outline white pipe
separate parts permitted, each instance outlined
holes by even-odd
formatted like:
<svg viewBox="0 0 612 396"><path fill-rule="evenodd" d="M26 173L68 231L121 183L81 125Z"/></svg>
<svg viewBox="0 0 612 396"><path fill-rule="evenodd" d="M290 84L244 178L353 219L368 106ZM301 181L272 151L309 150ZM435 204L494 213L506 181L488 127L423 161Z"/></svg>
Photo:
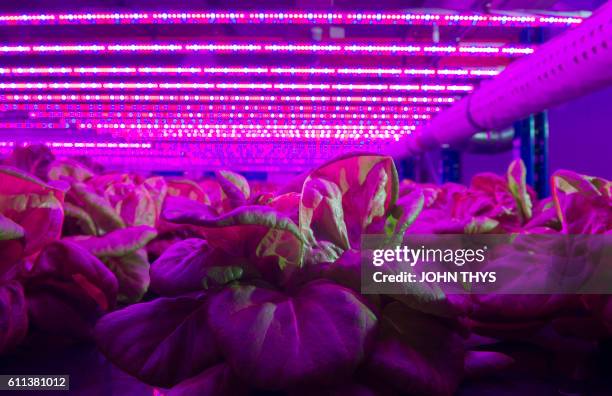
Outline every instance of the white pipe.
<svg viewBox="0 0 612 396"><path fill-rule="evenodd" d="M597 90L612 85L612 2L607 2L590 17L576 27L567 31L541 46L532 54L514 62L492 80L485 82L473 92L446 110L437 115L432 121L407 139L407 144L400 148L396 155L403 156L424 151L444 145L453 145L468 139L477 132L489 130L500 130L508 127L514 122L558 104L568 101Z"/></svg>

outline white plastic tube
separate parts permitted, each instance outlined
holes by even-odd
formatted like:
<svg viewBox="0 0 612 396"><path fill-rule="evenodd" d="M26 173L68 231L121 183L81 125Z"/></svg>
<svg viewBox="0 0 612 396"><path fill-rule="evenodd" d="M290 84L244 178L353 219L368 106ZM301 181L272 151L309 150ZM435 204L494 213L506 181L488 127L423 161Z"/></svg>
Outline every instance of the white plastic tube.
<svg viewBox="0 0 612 396"><path fill-rule="evenodd" d="M438 114L428 125L412 134L405 145L396 154L403 156L428 150L443 145L453 145L468 139L477 132L489 130L500 130L510 126L513 122L556 105L612 85L612 2L607 2L589 18L579 25L542 45L533 54L515 61L496 77L484 83L473 92L446 110Z"/></svg>

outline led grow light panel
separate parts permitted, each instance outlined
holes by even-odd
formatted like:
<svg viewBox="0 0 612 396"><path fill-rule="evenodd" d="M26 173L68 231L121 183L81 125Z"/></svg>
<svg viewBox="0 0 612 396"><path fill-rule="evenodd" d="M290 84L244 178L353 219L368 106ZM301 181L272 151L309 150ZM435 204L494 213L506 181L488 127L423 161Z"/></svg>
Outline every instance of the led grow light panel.
<svg viewBox="0 0 612 396"><path fill-rule="evenodd" d="M498 75L513 60L533 53L538 45L518 41L521 27L566 26L581 23L582 19L569 16L432 13L397 13L223 12L147 12L119 13L110 11L98 13L64 13L0 17L0 29L6 38L0 47L0 113L0 136L14 136L14 144L42 142L59 144L72 142L150 144L140 157L147 154L204 164L277 164L310 167L313 163L352 149L387 151L430 121L437 114L477 88L485 80ZM388 36L385 25L402 25L404 30L418 24L422 32L432 25L443 26L476 26L488 35L481 40L457 41L448 34L441 43L427 35ZM309 35L284 35L288 25L361 25L369 35L314 41ZM241 30L212 37L205 28L201 37L187 34L190 25L251 24L249 37L240 37ZM295 153L284 158L280 154L260 155L266 144L273 146L293 147ZM113 147L85 147L114 158L133 154L123 150L116 155L107 155ZM112 32L113 24L122 24L120 41ZM514 27L510 36L498 27ZM48 25L43 28L28 29L30 25ZM56 146L63 150L76 150L69 146ZM254 144L260 151L244 148ZM26 42L20 32L28 31ZM263 25L263 35L255 33ZM298 33L309 29L295 28ZM148 25L145 31L137 26Z"/></svg>
<svg viewBox="0 0 612 396"><path fill-rule="evenodd" d="M474 78L485 76L494 76L500 73L503 67L495 68L468 68L464 69L452 68L443 69L429 68L412 69L390 68L321 68L313 67L309 68L301 67L170 67L155 67L151 66L141 67L91 67L78 66L74 67L28 67L0 68L0 75L25 76L36 76L59 75L90 77L95 76L143 76L147 75L176 76L186 75L191 76L195 75L202 76L271 76L325 76L342 77L347 76L354 77L358 76L385 77L403 77L424 76L446 78L455 78L459 77Z"/></svg>
<svg viewBox="0 0 612 396"><path fill-rule="evenodd" d="M9 25L55 25L142 24L346 24L369 25L406 25L475 26L498 27L532 27L556 25L570 25L582 23L583 18L571 16L492 15L435 13L369 13L351 12L347 13L337 12L274 12L262 10L253 12L234 12L230 11L216 12L127 12L93 13L39 14L25 15L0 15L0 24Z"/></svg>
<svg viewBox="0 0 612 396"><path fill-rule="evenodd" d="M270 53L350 55L363 54L419 56L435 55L442 56L497 56L514 57L532 53L535 47L523 45L493 46L458 45L422 45L418 43L385 45L386 44L320 44L298 43L279 44L261 43L156 43L152 44L132 43L118 43L98 44L85 43L79 44L0 45L0 55L46 54L113 53L213 53L244 53L259 54Z"/></svg>
<svg viewBox="0 0 612 396"><path fill-rule="evenodd" d="M110 102L126 103L139 102L170 103L176 102L199 103L309 103L332 103L383 104L389 103L396 104L450 104L457 100L453 97L430 96L347 96L295 95L172 95L161 95L143 94L139 95L129 94L102 95L96 94L12 94L0 95L0 102L30 102L34 103L47 102L99 103Z"/></svg>
<svg viewBox="0 0 612 396"><path fill-rule="evenodd" d="M290 83L250 83L234 82L212 83L189 83L125 82L65 82L61 83L53 82L1 82L0 91L15 90L38 90L43 89L51 91L56 90L85 90L89 91L112 90L138 90L161 91L165 90L176 91L188 90L209 91L225 90L248 91L321 91L325 92L344 91L365 91L378 92L387 91L426 92L430 91L441 92L467 92L473 90L474 86L470 84L364 84Z"/></svg>

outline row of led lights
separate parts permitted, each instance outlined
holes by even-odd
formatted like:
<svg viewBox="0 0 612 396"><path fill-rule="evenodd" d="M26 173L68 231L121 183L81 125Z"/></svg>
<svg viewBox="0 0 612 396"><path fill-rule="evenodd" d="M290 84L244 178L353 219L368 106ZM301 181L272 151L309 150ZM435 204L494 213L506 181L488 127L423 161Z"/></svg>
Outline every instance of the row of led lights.
<svg viewBox="0 0 612 396"><path fill-rule="evenodd" d="M70 128L70 124L66 122L52 122L30 121L4 121L0 120L0 129L66 129Z"/></svg>
<svg viewBox="0 0 612 396"><path fill-rule="evenodd" d="M80 123L79 128L115 129L119 129L123 130L128 129L132 130L141 129L196 129L237 130L247 129L251 130L316 130L411 130L415 129L415 125L382 125L378 126L366 125L326 124L304 125L264 125L258 124L254 125L248 124L236 124L232 123L226 124L210 124L206 123L188 124L189 123L173 124L141 123L141 122L134 123L116 122L114 123L104 123L92 124ZM26 124L24 123L7 123L10 124ZM0 122L0 125L8 124Z"/></svg>
<svg viewBox="0 0 612 396"><path fill-rule="evenodd" d="M55 148L99 148L122 149L131 149L150 148L152 147L150 143L126 143L104 142L28 142L24 142L0 141L0 147L10 147L25 146L37 144L43 144Z"/></svg>
<svg viewBox="0 0 612 396"><path fill-rule="evenodd" d="M0 149L9 149L11 150L16 147L21 147L42 144L52 148L69 149L76 149L80 150L84 149L111 149L113 151L118 149L122 150L129 149L133 150L136 149L151 149L155 147L150 143L132 142L128 143L124 142L119 143L115 142L92 142L88 141L82 142L44 142L22 141L18 142L12 141L0 141ZM167 154L167 148L163 147L162 150L164 154ZM162 146L167 146L167 144L161 143ZM104 150L106 155L108 152Z"/></svg>
<svg viewBox="0 0 612 396"><path fill-rule="evenodd" d="M376 139L398 139L403 136L407 136L414 130L415 126L360 126L338 125L287 126L236 125L228 124L210 125L168 125L157 130L158 125L144 124L119 124L97 124L96 128L98 132L107 132L117 137L132 139L211 139L215 138L240 140L249 139L287 138L292 139L331 139L335 140ZM28 123L0 122L0 129L19 129L48 128L57 129L69 126L51 123ZM83 125L82 128L90 129L88 125Z"/></svg>
<svg viewBox="0 0 612 396"><path fill-rule="evenodd" d="M148 129L157 129L161 130L172 129L208 129L225 130L229 129L236 130L266 130L270 129L275 130L354 130L358 131L367 130L412 130L416 127L413 125L378 125L380 126L366 125L326 124L300 125L281 125L241 124L233 123L225 124L191 123L169 124L147 123L138 122L134 123L116 122L114 123L82 123L77 126L83 129L118 129L122 130L129 129L133 130ZM5 129L17 129L40 128L57 129L71 127L66 123L28 121L0 121L0 128Z"/></svg>
<svg viewBox="0 0 612 396"><path fill-rule="evenodd" d="M274 103L287 102L330 103L334 102L351 103L386 103L435 104L450 104L457 100L453 97L413 96L336 96L302 95L291 96L287 95L151 95L147 94L139 95L128 95L120 94L116 95L64 94L9 94L0 96L0 102L39 102L44 101L57 102L169 102L270 102Z"/></svg>
<svg viewBox="0 0 612 396"><path fill-rule="evenodd" d="M167 123L178 122L183 119L238 119L263 120L351 120L426 120L431 118L431 114L403 114L355 113L287 113L242 113L238 112L214 113L189 113L185 114L181 113L127 112L87 112L39 111L34 113L30 114L30 118L55 118L57 117L81 120L82 119L114 119L118 118L137 119L152 119L158 123L163 122Z"/></svg>
<svg viewBox="0 0 612 396"><path fill-rule="evenodd" d="M464 55L471 56L475 55L486 56L520 56L534 53L534 47L526 46L458 45L440 45L400 44L387 45L355 44L338 45L334 44L246 44L242 43L230 44L205 44L195 43L193 44L70 44L20 45L6 45L0 46L0 54L43 53L76 53L107 52L111 53L130 52L203 52L222 53L232 52L239 53L310 53L341 54L346 55L357 54L416 55Z"/></svg>
<svg viewBox="0 0 612 396"><path fill-rule="evenodd" d="M132 82L63 82L59 83L35 82L0 82L0 90L23 90L40 89L57 90L74 89L83 90L116 89L123 90L127 89L132 90L248 90L281 90L336 91L419 91L428 92L432 91L441 92L468 92L474 89L473 84L341 84L309 83L305 84L297 83L194 83L186 82L182 83Z"/></svg>
<svg viewBox="0 0 612 396"><path fill-rule="evenodd" d="M75 23L100 24L116 23L145 24L196 23L201 24L224 23L286 23L302 24L321 23L378 24L417 24L460 25L515 26L568 25L581 23L583 19L579 17L569 16L544 16L457 14L419 13L367 13L275 12L253 12L249 13L235 12L161 12L155 13L137 12L135 13L98 13L19 15L0 15L0 24L71 24Z"/></svg>
<svg viewBox="0 0 612 396"><path fill-rule="evenodd" d="M211 129L187 129L183 130L162 130L157 133L154 133L148 130L144 131L132 131L126 130L121 133L117 133L110 130L105 131L116 137L128 140L154 140L158 142L177 140L188 142L195 142L205 140L242 141L270 141L270 139L277 139L283 141L289 140L306 142L315 140L334 141L367 141L372 139L383 140L393 140L397 141L403 137L410 135L411 131L390 132L386 131L379 132L375 131L337 131L333 133L329 131L313 130L299 134L290 130L278 131L255 130L231 131L223 131Z"/></svg>
<svg viewBox="0 0 612 396"><path fill-rule="evenodd" d="M159 139L166 140L177 139L181 140L186 139L198 140L207 139L240 140L260 140L277 139L288 140L286 139L307 141L310 140L364 140L376 139L385 140L394 139L396 141L403 137L410 135L411 130L399 131L385 131L367 130L363 131L341 130L336 131L320 130L315 129L297 133L292 130L231 130L227 131L215 129L181 129L175 130L169 129L161 130L156 133L149 131L136 131L124 130L120 133L113 133L113 135L119 137L127 139ZM113 132L109 128L108 132Z"/></svg>
<svg viewBox="0 0 612 396"><path fill-rule="evenodd" d="M384 114L389 113L396 115L403 113L430 114L441 110L441 106L426 106L360 105L270 105L246 104L215 105L169 104L156 105L144 104L108 104L104 103L94 104L86 104L72 103L68 104L58 103L18 103L8 104L0 104L0 111L64 112L64 114L85 113L115 112L119 115L135 113L141 115L149 114L149 116L157 115L186 114L190 117L194 114L198 116L210 113L232 114L236 112L253 112L257 114L297 114L308 113L319 114L331 112L338 114L355 113L362 114L366 112L370 114Z"/></svg>
<svg viewBox="0 0 612 396"><path fill-rule="evenodd" d="M304 120L290 120L285 122L265 120L223 119L200 119L193 122L177 119L160 119L155 121L125 118L121 120L121 123L117 123L117 119L113 118L85 118L87 119L74 120L80 128L91 129L121 129L125 128L138 129L178 129L182 128L191 129L195 129L205 127L210 123L223 122L229 122L228 127L243 129L248 127L256 129L270 128L277 129L296 129L334 127L339 126L337 121L344 121L340 126L348 128L357 127L364 129L373 127L382 129L407 127L406 120L398 121L399 120L392 121L377 119L355 119L353 123L346 120L338 119L320 120L322 119ZM418 120L410 120L419 125ZM66 121L72 124L72 119ZM430 117L426 117L421 121Z"/></svg>
<svg viewBox="0 0 612 396"><path fill-rule="evenodd" d="M83 76L106 75L200 75L219 75L275 76L312 75L343 76L395 76L462 77L489 77L497 75L502 71L504 67L494 68L447 68L443 69L427 68L412 68L408 69L394 68L348 68L284 67L84 67L26 67L0 68L0 75L29 75L33 76L56 75L74 75Z"/></svg>

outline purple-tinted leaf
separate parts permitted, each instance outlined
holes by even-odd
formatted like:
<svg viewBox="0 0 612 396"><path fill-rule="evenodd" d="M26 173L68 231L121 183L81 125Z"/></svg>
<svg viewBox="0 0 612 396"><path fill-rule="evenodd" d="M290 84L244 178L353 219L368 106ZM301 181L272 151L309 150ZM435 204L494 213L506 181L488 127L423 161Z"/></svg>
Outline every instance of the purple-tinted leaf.
<svg viewBox="0 0 612 396"><path fill-rule="evenodd" d="M125 224L129 226L145 225L152 226L156 226L160 208L166 192L164 188L165 184L164 180L159 177L145 179L141 176L129 174L119 174L113 173L111 174L99 175L89 180L88 185L94 189L96 193L105 199L114 210L122 219ZM160 189L155 192L155 188Z"/></svg>
<svg viewBox="0 0 612 396"><path fill-rule="evenodd" d="M387 220L386 229L388 236L396 235L400 238L403 238L405 232L415 221L422 211L424 206L425 200L423 193L418 190L405 195L398 199L395 206L392 210L391 215Z"/></svg>
<svg viewBox="0 0 612 396"><path fill-rule="evenodd" d="M223 213L234 208L231 206L227 196L222 187L217 179L205 179L197 183L208 197L208 201L204 202L205 204L209 205L218 213Z"/></svg>
<svg viewBox="0 0 612 396"><path fill-rule="evenodd" d="M94 173L99 174L104 172L104 166L96 162L90 157L86 155L74 155L76 156L71 156L70 159L75 161L85 166L93 171Z"/></svg>
<svg viewBox="0 0 612 396"><path fill-rule="evenodd" d="M492 233L498 231L500 223L496 220L485 216L479 216L477 217L473 217L468 221L463 224L463 228L462 233L469 234L479 234Z"/></svg>
<svg viewBox="0 0 612 396"><path fill-rule="evenodd" d="M553 198L558 216L562 225L562 232L569 234L600 234L612 229L612 200L608 195L607 181L566 171L558 171L552 177Z"/></svg>
<svg viewBox="0 0 612 396"><path fill-rule="evenodd" d="M10 219L0 214L0 282L4 275L10 270L15 270L13 267L16 262L22 257L24 249L24 239L25 231L21 226ZM12 275L7 277L12 279Z"/></svg>
<svg viewBox="0 0 612 396"><path fill-rule="evenodd" d="M195 291L203 290L203 285L207 269L207 263L210 258L213 249L208 244L205 240L200 239L190 238L176 243L169 247L151 266L150 274L151 278L151 287L156 293L166 296L174 296Z"/></svg>
<svg viewBox="0 0 612 396"><path fill-rule="evenodd" d="M24 274L27 279L28 285L33 282L44 282L48 279L52 279L73 284L80 287L85 295L91 298L104 310L112 308L115 304L117 288L117 280L99 259L80 246L72 242L64 240L55 242L49 245L43 250L30 270Z"/></svg>
<svg viewBox="0 0 612 396"><path fill-rule="evenodd" d="M26 335L28 328L28 322L26 302L21 284L16 281L0 284L0 355L10 351L20 343Z"/></svg>
<svg viewBox="0 0 612 396"><path fill-rule="evenodd" d="M189 199L181 197L168 196L164 203L162 214L162 218L167 221L178 224L191 224L195 221L212 219L217 217L217 212L211 206Z"/></svg>
<svg viewBox="0 0 612 396"><path fill-rule="evenodd" d="M561 229L561 225L554 202L550 197L539 202L534 209L533 217L530 220L524 227L527 230L545 227L559 231Z"/></svg>
<svg viewBox="0 0 612 396"><path fill-rule="evenodd" d="M359 293L361 289L361 252L354 249L343 251L343 254L335 261L325 266L321 266L324 278L334 281L336 283L351 289Z"/></svg>
<svg viewBox="0 0 612 396"><path fill-rule="evenodd" d="M514 363L514 359L507 355L499 352L489 351L468 351L466 354L464 368L466 377L476 378L489 375L494 374L508 368Z"/></svg>
<svg viewBox="0 0 612 396"><path fill-rule="evenodd" d="M186 297L176 298L160 298L151 302L136 304L107 315L98 322L95 331L96 341L101 352L112 362L126 372L151 385L165 387L171 387L186 379L198 374L219 361L216 344L208 328L205 302L202 298Z"/></svg>
<svg viewBox="0 0 612 396"><path fill-rule="evenodd" d="M39 330L66 338L88 338L94 325L101 312L114 308L117 292L117 280L101 261L81 247L68 241L58 241L47 246L41 253L31 269L23 274L30 318L32 325Z"/></svg>
<svg viewBox="0 0 612 396"><path fill-rule="evenodd" d="M117 211L128 226L137 226L144 225L154 227L157 223L158 208L155 201L151 196L146 188L141 184L132 188L131 191L125 193L120 202L115 205Z"/></svg>
<svg viewBox="0 0 612 396"><path fill-rule="evenodd" d="M117 298L119 302L132 303L140 301L148 289L150 282L150 266L147 255L146 250L140 249L118 257L107 257L101 258L104 262L117 278L119 286Z"/></svg>
<svg viewBox="0 0 612 396"><path fill-rule="evenodd" d="M209 286L216 285L222 285L240 278L242 271L240 267L229 266L225 261L223 253L213 248L204 240L191 238L176 243L167 249L151 266L151 287L156 293L166 296L174 296L202 290Z"/></svg>
<svg viewBox="0 0 612 396"><path fill-rule="evenodd" d="M14 166L29 173L34 175L39 178L45 179L47 175L47 169L53 161L55 157L47 146L39 144L35 145L30 145L26 147L16 147L13 151L7 162L7 164Z"/></svg>
<svg viewBox="0 0 612 396"><path fill-rule="evenodd" d="M293 234L283 229L269 229L263 236L260 241L255 250L255 256L263 259L272 258L278 261L277 264L281 270L294 266L301 267L304 255L304 246L303 242Z"/></svg>
<svg viewBox="0 0 612 396"><path fill-rule="evenodd" d="M498 221L505 230L512 231L521 227L524 222L520 209L515 198L511 192L509 186L509 182L506 178L490 173L482 173L473 177L471 184L469 189L465 191L457 190L450 195L449 199L450 213L452 217L462 220L464 222L469 221L471 217L478 217L489 218ZM521 185L516 185L517 191L522 189L521 181L513 178L511 183L518 183ZM520 178L520 174L515 176ZM520 166L516 169L520 170Z"/></svg>
<svg viewBox="0 0 612 396"><path fill-rule="evenodd" d="M0 167L0 212L11 221L20 225L25 230L25 250L24 255L29 256L37 252L43 247L60 236L64 215L62 206L64 197L63 192L19 170Z"/></svg>
<svg viewBox="0 0 612 396"><path fill-rule="evenodd" d="M166 250L176 243L189 238L194 237L198 237L198 234L186 233L182 233L177 230L177 233L171 232L166 232L154 239L146 245L146 249L148 254L149 259L151 263L158 259Z"/></svg>
<svg viewBox="0 0 612 396"><path fill-rule="evenodd" d="M83 182L94 176L94 172L76 160L70 159L64 159L60 160L57 160L50 164L48 171L48 176L49 180L63 180Z"/></svg>
<svg viewBox="0 0 612 396"><path fill-rule="evenodd" d="M347 229L344 219L344 213L342 205L342 194L340 189L335 183L322 179L309 179L305 183L302 191L299 209L300 220L299 222L301 230L311 244L315 244L317 240L323 240L331 242L345 250L350 248Z"/></svg>
<svg viewBox="0 0 612 396"><path fill-rule="evenodd" d="M200 210L194 213L185 212L180 214L174 213L164 212L164 217L168 220L180 224L186 224L199 226L209 228L220 228L233 226L252 225L275 229L285 230L291 233L301 240L303 239L297 226L290 218L281 214L270 207L262 206L243 206L220 216L210 217L204 210Z"/></svg>
<svg viewBox="0 0 612 396"><path fill-rule="evenodd" d="M514 198L521 215L524 223L532 217L532 202L527 189L526 180L526 168L522 160L518 159L513 161L510 165L507 172L508 183L508 187Z"/></svg>
<svg viewBox="0 0 612 396"><path fill-rule="evenodd" d="M0 241L10 240L22 238L25 234L23 227L6 217L0 213Z"/></svg>
<svg viewBox="0 0 612 396"><path fill-rule="evenodd" d="M297 225L299 221L299 209L301 197L299 193L292 192L284 194L271 198L267 205L273 208L280 213L289 216Z"/></svg>
<svg viewBox="0 0 612 396"><path fill-rule="evenodd" d="M287 263L300 267L303 256L303 246L305 241L296 224L288 217L269 207L263 206L243 206L220 216L212 217L202 208L197 211L179 213L166 211L163 213L165 218L175 223L193 225L203 227L202 232L213 247L219 248L238 257L271 258L277 260L277 264L283 269Z"/></svg>
<svg viewBox="0 0 612 396"><path fill-rule="evenodd" d="M139 301L148 289L150 283L149 272L150 267L146 251L142 248L157 235L156 229L146 226L139 226L115 230L101 237L74 237L69 239L80 245L99 258L110 268L118 280L119 288L118 300L122 302L134 302Z"/></svg>
<svg viewBox="0 0 612 396"><path fill-rule="evenodd" d="M17 264L23 259L24 254L25 242L23 238L17 239L0 241L0 282L4 279L14 279L18 270Z"/></svg>
<svg viewBox="0 0 612 396"><path fill-rule="evenodd" d="M220 364L207 369L197 376L187 379L171 389L167 396L190 396L195 395L218 396L239 396L243 395L245 396L249 394L248 390L232 372L230 368L225 364Z"/></svg>
<svg viewBox="0 0 612 396"><path fill-rule="evenodd" d="M76 205L83 208L91 217L97 225L99 234L103 234L107 232L126 227L126 225L122 218L115 211L107 199L99 195L90 187L83 183L73 183L70 192L70 197L74 199Z"/></svg>
<svg viewBox="0 0 612 396"><path fill-rule="evenodd" d="M143 225L115 230L101 237L88 236L76 237L70 238L76 243L83 247L96 256L101 258L108 257L121 257L127 254L135 251L143 247L149 242L157 236L157 231L153 228Z"/></svg>
<svg viewBox="0 0 612 396"><path fill-rule="evenodd" d="M306 266L315 266L321 263L332 263L336 261L343 254L344 250L338 246L330 242L326 241L317 241L317 244L308 248L305 253L304 262Z"/></svg>
<svg viewBox="0 0 612 396"><path fill-rule="evenodd" d="M238 285L227 289L212 298L209 314L211 327L227 361L237 374L256 386L265 389L281 389L293 384L318 382L333 382L349 376L366 355L368 341L376 325L376 318L354 293L340 286L325 282L315 282L308 284L291 296L272 290L254 286Z"/></svg>
<svg viewBox="0 0 612 396"><path fill-rule="evenodd" d="M65 202L64 206L65 216L64 230L69 227L73 230L76 229L76 233L82 235L97 235L97 230L96 226L90 215L83 209L69 202ZM67 235L65 231L63 235Z"/></svg>
<svg viewBox="0 0 612 396"><path fill-rule="evenodd" d="M153 205L155 209L155 218L158 223L160 220L164 202L168 193L168 185L164 178L160 177L149 177L142 183L142 187L148 192L148 194L151 198Z"/></svg>
<svg viewBox="0 0 612 396"><path fill-rule="evenodd" d="M230 207L233 208L244 205L250 196L250 188L247 180L242 175L226 170L216 171L215 174L216 178L223 190L223 191L227 197Z"/></svg>
<svg viewBox="0 0 612 396"><path fill-rule="evenodd" d="M601 179L594 178L589 176L578 174L578 173L566 170L559 170L554 173L552 180L552 186L554 191L561 192L565 194L580 193L586 196L598 196L602 195L602 191L600 191Z"/></svg>
<svg viewBox="0 0 612 396"><path fill-rule="evenodd" d="M391 158L376 155L362 154L354 154L337 158L312 171L303 184L302 199L307 204L300 207L300 217L313 218L307 213L302 214L302 211L311 212L315 201L309 200L308 189L311 184L310 180L320 179L315 190L320 190L319 185L325 186L322 197L333 197L333 220L326 217L318 217L322 220L328 222L332 221L336 224L334 228L340 231L340 242L339 246L344 247L342 239L345 231L351 247L359 247L361 234L368 231L379 233L384 232L384 224L391 208L395 205L398 194L398 182L396 169ZM336 187L342 197L342 211L338 211L337 194ZM308 224L314 230L319 228L317 223L312 221ZM329 226L322 229L329 230Z"/></svg>
<svg viewBox="0 0 612 396"><path fill-rule="evenodd" d="M174 179L168 181L168 194L169 196L186 198L203 204L210 205L210 200L209 196L205 193L201 186L194 182L190 180L186 179Z"/></svg>
<svg viewBox="0 0 612 396"><path fill-rule="evenodd" d="M557 211L561 220L562 228L562 232L569 234L602 234L612 229L612 200L601 196L590 197L579 193L572 193L559 198Z"/></svg>
<svg viewBox="0 0 612 396"><path fill-rule="evenodd" d="M463 342L453 328L435 318L409 309L396 302L387 305L383 313L381 338L377 343L366 369L373 374L380 382L388 384L402 394L434 396L439 395L451 395L455 392L463 374L464 358Z"/></svg>
<svg viewBox="0 0 612 396"><path fill-rule="evenodd" d="M84 296L82 286L52 279L48 279L43 282L31 282L26 291L28 304L28 311L30 326L33 332L40 332L53 341L57 339L63 342L84 341L91 341L93 328L97 320L104 312L97 303L88 296Z"/></svg>

